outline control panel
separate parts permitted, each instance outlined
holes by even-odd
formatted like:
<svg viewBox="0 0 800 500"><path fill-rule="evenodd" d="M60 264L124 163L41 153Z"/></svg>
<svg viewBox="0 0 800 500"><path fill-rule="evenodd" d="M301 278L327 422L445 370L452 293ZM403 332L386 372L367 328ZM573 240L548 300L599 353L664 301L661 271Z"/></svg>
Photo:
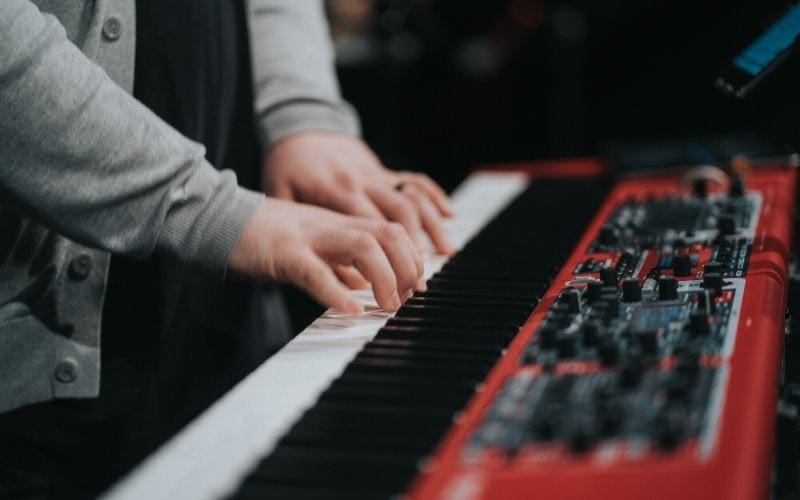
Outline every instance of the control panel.
<svg viewBox="0 0 800 500"><path fill-rule="evenodd" d="M415 498L509 498L536 490L535 498L583 498L603 492L616 498L766 498L768 494L780 346L782 334L795 169L778 165L751 173L730 175L721 186L701 176L688 180L679 176L626 180L617 185L567 263L441 447L411 490Z"/></svg>

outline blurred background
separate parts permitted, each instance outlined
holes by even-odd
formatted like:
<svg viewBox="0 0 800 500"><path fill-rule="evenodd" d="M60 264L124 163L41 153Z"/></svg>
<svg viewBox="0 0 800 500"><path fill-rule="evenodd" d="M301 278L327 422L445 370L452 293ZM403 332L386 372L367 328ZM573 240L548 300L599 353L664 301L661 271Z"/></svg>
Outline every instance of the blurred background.
<svg viewBox="0 0 800 500"><path fill-rule="evenodd" d="M391 167L422 169L451 188L473 167L482 163L584 155L604 155L623 168L663 163L706 162L738 152L759 155L790 150L799 143L795 119L800 101L797 73L800 61L790 59L746 100L738 102L715 89L712 83L722 68L785 2L768 0L744 2L709 0L605 0L327 0L343 93L362 115L366 139Z"/></svg>
<svg viewBox="0 0 800 500"><path fill-rule="evenodd" d="M744 100L737 100L715 89L714 81L734 57L765 28L785 4L786 0L649 0L326 0L343 94L361 113L365 138L390 168L423 170L451 190L474 168L483 164L590 155L606 157L617 171L709 163L741 154L762 157L794 152L800 144L800 54L788 59ZM302 293L289 289L288 294L293 326L299 332L323 311Z"/></svg>

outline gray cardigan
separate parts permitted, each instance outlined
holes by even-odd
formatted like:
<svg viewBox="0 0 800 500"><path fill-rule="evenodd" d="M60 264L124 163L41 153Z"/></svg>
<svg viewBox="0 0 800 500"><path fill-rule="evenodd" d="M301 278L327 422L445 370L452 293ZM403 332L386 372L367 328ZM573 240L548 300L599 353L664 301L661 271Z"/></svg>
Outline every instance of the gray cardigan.
<svg viewBox="0 0 800 500"><path fill-rule="evenodd" d="M262 195L238 187L232 172L219 172L205 161L203 146L186 139L132 97L135 42L135 0L0 0L0 412L56 398L84 398L98 395L100 372L100 320L110 251L144 259L156 252L165 252L223 279L229 255ZM249 0L248 12L252 47L256 113L263 148L288 135L303 130L322 130L358 134L357 117L341 99L332 67L332 53L321 0Z"/></svg>

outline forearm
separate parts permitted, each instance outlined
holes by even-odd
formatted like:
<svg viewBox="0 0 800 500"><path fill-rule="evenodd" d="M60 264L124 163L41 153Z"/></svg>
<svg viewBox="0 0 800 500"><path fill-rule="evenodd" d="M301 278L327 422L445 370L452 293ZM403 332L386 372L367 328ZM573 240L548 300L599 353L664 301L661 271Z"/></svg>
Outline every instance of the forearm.
<svg viewBox="0 0 800 500"><path fill-rule="evenodd" d="M257 205L259 196L236 187L234 175L217 173L204 159L202 147L184 138L123 90L67 40L60 24L52 17L43 15L26 0L4 0L0 5L0 185L1 203L79 242L118 253L146 258L156 248L176 254L184 261L221 273L238 236Z"/></svg>
<svg viewBox="0 0 800 500"><path fill-rule="evenodd" d="M333 65L333 50L325 17L323 2L319 0L249 0L248 8L255 94L255 108L264 148L295 132L310 130L340 132L356 135L360 133L358 118L350 106L341 98Z"/></svg>

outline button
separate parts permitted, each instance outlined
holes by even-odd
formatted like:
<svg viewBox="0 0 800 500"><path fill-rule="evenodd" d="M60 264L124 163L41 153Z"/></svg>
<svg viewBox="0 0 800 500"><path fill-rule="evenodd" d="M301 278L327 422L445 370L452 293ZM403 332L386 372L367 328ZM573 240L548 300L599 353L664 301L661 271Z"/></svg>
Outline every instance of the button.
<svg viewBox="0 0 800 500"><path fill-rule="evenodd" d="M61 360L56 367L54 376L59 382L66 383L74 382L77 378L79 366L75 359L68 357Z"/></svg>
<svg viewBox="0 0 800 500"><path fill-rule="evenodd" d="M721 274L717 273L705 273L703 280L703 287L710 292L716 296L722 293L723 283L723 278Z"/></svg>
<svg viewBox="0 0 800 500"><path fill-rule="evenodd" d="M88 254L80 254L71 261L69 265L68 274L71 279L78 281L86 279L91 273L93 265L92 257Z"/></svg>
<svg viewBox="0 0 800 500"><path fill-rule="evenodd" d="M736 233L736 223L735 219L732 215L724 214L718 217L717 223L717 227L720 235L727 236L732 235Z"/></svg>
<svg viewBox="0 0 800 500"><path fill-rule="evenodd" d="M107 40L114 41L118 40L121 36L122 32L122 21L118 16L112 15L105 19L102 30L103 34Z"/></svg>
<svg viewBox="0 0 800 500"><path fill-rule="evenodd" d="M637 302L641 301L642 295L641 288L639 284L638 279L634 278L625 278L622 283L622 296L623 302Z"/></svg>
<svg viewBox="0 0 800 500"><path fill-rule="evenodd" d="M618 275L616 269L612 268L602 268L599 272L599 276L604 285L608 287L615 287L617 284Z"/></svg>
<svg viewBox="0 0 800 500"><path fill-rule="evenodd" d="M597 345L600 333L603 328L601 323L594 321L593 322L588 321L581 323L581 333L583 345L589 347Z"/></svg>
<svg viewBox="0 0 800 500"><path fill-rule="evenodd" d="M689 332L692 337L699 337L708 335L710 331L709 317L705 310L695 310L690 313L688 327Z"/></svg>
<svg viewBox="0 0 800 500"><path fill-rule="evenodd" d="M559 304L565 305L570 313L576 313L580 312L580 298L576 290L566 290L560 294L558 300Z"/></svg>
<svg viewBox="0 0 800 500"><path fill-rule="evenodd" d="M675 300L678 298L678 294L677 290L678 284L677 280L671 276L663 276L658 279L659 293L659 300Z"/></svg>
<svg viewBox="0 0 800 500"><path fill-rule="evenodd" d="M690 255L686 254L681 254L673 257L672 264L673 271L673 275L677 277L688 277L691 273L691 259Z"/></svg>
<svg viewBox="0 0 800 500"><path fill-rule="evenodd" d="M601 289L603 288L603 283L600 281L592 280L587 283L586 288L584 295L588 303L591 304L599 298Z"/></svg>
<svg viewBox="0 0 800 500"><path fill-rule="evenodd" d="M722 264L716 261L710 261L705 264L703 269L705 274L712 273L722 273L723 269Z"/></svg>

